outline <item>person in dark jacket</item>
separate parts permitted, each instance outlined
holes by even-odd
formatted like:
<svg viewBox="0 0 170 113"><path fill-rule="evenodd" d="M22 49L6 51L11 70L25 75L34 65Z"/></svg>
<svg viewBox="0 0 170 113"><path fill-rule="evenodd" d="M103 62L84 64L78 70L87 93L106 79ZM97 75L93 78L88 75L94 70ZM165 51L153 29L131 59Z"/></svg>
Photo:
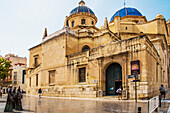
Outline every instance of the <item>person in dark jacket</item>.
<svg viewBox="0 0 170 113"><path fill-rule="evenodd" d="M41 98L42 91L40 87L38 90L39 98Z"/></svg>
<svg viewBox="0 0 170 113"><path fill-rule="evenodd" d="M14 97L16 102L15 103L15 110L23 111L21 110L23 110L22 107L22 101L21 103L22 95L20 90L20 86L17 91L17 92Z"/></svg>
<svg viewBox="0 0 170 113"><path fill-rule="evenodd" d="M165 100L165 93L166 95L165 89L162 83L161 86L159 89L161 96L162 99L164 97Z"/></svg>
<svg viewBox="0 0 170 113"><path fill-rule="evenodd" d="M4 111L5 112L13 112L13 97L11 89L8 91L8 95L6 105Z"/></svg>

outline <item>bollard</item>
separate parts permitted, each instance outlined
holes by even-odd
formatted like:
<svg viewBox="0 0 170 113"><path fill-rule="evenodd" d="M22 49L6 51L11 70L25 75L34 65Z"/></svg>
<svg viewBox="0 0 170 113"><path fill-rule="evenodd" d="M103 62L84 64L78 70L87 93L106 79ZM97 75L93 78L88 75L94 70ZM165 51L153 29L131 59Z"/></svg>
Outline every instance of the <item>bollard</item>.
<svg viewBox="0 0 170 113"><path fill-rule="evenodd" d="M141 107L138 107L138 113L141 113Z"/></svg>
<svg viewBox="0 0 170 113"><path fill-rule="evenodd" d="M161 107L161 95L159 95L159 107Z"/></svg>

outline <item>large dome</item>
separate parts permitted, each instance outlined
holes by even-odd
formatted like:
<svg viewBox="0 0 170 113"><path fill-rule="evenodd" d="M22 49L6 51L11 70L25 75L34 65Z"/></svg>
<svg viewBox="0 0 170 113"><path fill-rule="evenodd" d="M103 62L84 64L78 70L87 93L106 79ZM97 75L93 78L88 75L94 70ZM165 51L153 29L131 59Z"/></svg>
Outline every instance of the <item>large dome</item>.
<svg viewBox="0 0 170 113"><path fill-rule="evenodd" d="M117 11L112 17L110 21L113 21L114 17L118 16L123 17L128 15L133 16L142 16L142 15L137 9L128 7L126 8L127 7L123 8Z"/></svg>
<svg viewBox="0 0 170 113"><path fill-rule="evenodd" d="M70 15L82 12L90 13L94 15L95 15L93 11L89 8L86 6L80 6L78 7L77 7L70 12Z"/></svg>

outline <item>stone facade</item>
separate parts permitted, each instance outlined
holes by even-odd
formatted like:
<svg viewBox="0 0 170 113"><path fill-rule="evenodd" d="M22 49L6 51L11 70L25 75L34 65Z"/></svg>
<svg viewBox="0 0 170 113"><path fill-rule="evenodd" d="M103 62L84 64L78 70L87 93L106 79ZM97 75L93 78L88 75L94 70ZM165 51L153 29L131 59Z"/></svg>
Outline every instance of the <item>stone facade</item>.
<svg viewBox="0 0 170 113"><path fill-rule="evenodd" d="M44 36L42 42L38 45L30 49L29 67L27 78L27 93L35 95L40 87L42 88L43 94L48 96L81 97L88 97L92 98L101 96L116 95L115 90L121 86L126 93L125 97L129 99L135 99L135 91L134 82L131 82L132 79L127 79L127 75L131 75L132 67L132 62L139 62L137 69L139 68L138 76L140 81L137 84L138 99L149 98L159 94L159 88L161 84L164 84L165 88L168 88L168 79L169 59L168 44L169 32L167 29L168 25L167 25L163 16L158 15L154 20L150 21L146 20L145 16L141 16L129 15L123 17L115 16L113 20L109 24L106 17L104 24L101 28L94 27L97 22L97 17L93 14L87 6L81 0L79 8L74 11L80 10L80 12L75 13L75 12L65 19L64 28L48 36L47 35L47 30L45 30ZM88 8L87 12L81 12L81 8L82 8ZM109 90L113 87L113 92ZM110 84L114 86L110 87Z"/></svg>
<svg viewBox="0 0 170 113"><path fill-rule="evenodd" d="M25 64L17 63L17 65L16 63L14 67L13 65L13 75L12 79L13 83L12 82L13 86L14 87L18 88L20 85L21 90L26 91L26 72L27 68Z"/></svg>

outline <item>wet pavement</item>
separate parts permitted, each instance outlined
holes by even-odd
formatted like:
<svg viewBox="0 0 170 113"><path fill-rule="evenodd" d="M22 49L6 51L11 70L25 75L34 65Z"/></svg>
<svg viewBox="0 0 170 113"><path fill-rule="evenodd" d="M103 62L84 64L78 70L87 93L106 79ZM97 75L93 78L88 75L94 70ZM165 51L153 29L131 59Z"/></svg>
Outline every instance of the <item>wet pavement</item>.
<svg viewBox="0 0 170 113"><path fill-rule="evenodd" d="M68 98L48 97L43 97L40 99L39 100L38 96L34 96L24 95L23 100L22 98L22 103L24 111L20 112L19 113L137 113L138 106L139 107L141 107L142 111L142 113L148 113L148 102L146 101L140 101L136 104L134 100L122 100L102 99L95 99L75 98ZM162 102L162 106L160 109L160 113L165 113L167 110L170 104L169 102L170 92L169 93L169 98L167 95L167 100L163 100L168 102ZM3 113L3 111L5 107L6 96L3 96L3 98L0 98L0 112ZM19 112L15 111L16 112L18 113Z"/></svg>
<svg viewBox="0 0 170 113"><path fill-rule="evenodd" d="M43 98L39 99L38 97L29 96L25 96L23 100L23 107L27 112L44 113L135 113L135 104L134 102L130 102L116 101L117 102L109 101L90 100L66 99L54 98ZM143 107L142 112L145 113L147 112L147 109L144 109L148 107L147 103L138 103L138 106Z"/></svg>

